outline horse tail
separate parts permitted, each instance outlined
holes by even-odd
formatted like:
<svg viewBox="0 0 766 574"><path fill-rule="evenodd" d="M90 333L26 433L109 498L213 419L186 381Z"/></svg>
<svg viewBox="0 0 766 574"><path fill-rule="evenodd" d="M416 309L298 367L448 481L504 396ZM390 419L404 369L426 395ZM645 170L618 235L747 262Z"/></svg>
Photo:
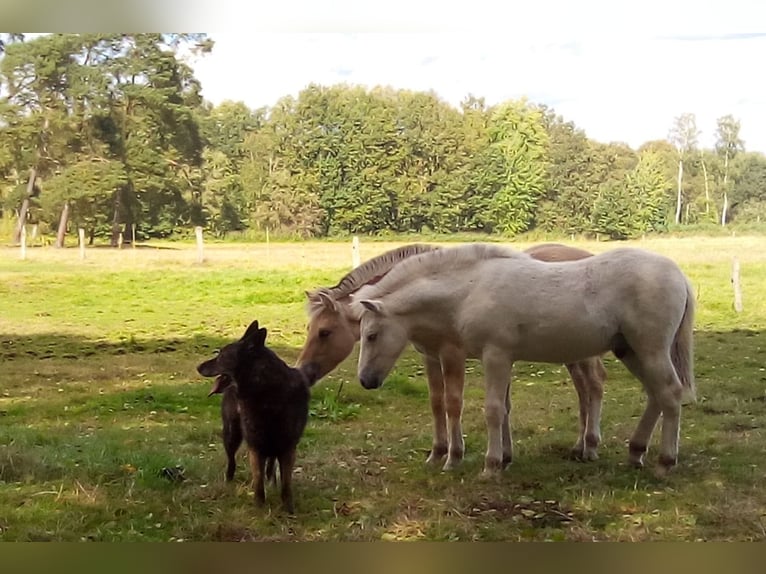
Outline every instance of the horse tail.
<svg viewBox="0 0 766 574"><path fill-rule="evenodd" d="M675 334L671 350L671 360L682 385L686 399L691 402L696 401L696 388L693 369L694 365L693 358L693 328L695 308L693 288L688 280L686 280L686 299L684 312L679 326Z"/></svg>

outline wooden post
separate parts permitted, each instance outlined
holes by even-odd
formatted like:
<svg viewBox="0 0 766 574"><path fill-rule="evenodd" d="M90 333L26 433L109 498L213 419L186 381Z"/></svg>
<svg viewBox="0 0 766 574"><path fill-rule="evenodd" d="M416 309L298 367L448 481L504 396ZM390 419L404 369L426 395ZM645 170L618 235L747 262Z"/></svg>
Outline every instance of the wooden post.
<svg viewBox="0 0 766 574"><path fill-rule="evenodd" d="M85 252L85 228L78 228L79 248L80 254L80 258L84 261L86 257Z"/></svg>
<svg viewBox="0 0 766 574"><path fill-rule="evenodd" d="M122 249L123 244L124 240L123 233L121 232L119 232L118 237L118 249Z"/></svg>
<svg viewBox="0 0 766 574"><path fill-rule="evenodd" d="M742 312L743 308L740 281L740 264L736 256L734 257L732 271L732 275L731 279L734 292L734 308L737 313Z"/></svg>
<svg viewBox="0 0 766 574"><path fill-rule="evenodd" d="M20 232L20 255L22 260L26 260L26 239L27 235L26 230L26 226L22 224Z"/></svg>
<svg viewBox="0 0 766 574"><path fill-rule="evenodd" d="M354 236L352 240L352 265L354 269L360 265L360 249L359 240L358 236Z"/></svg>
<svg viewBox="0 0 766 574"><path fill-rule="evenodd" d="M195 232L196 240L198 255L198 263L204 263L203 228L200 226L195 226Z"/></svg>
<svg viewBox="0 0 766 574"><path fill-rule="evenodd" d="M132 248L135 249L136 247L136 227L137 227L135 223L133 223L132 226Z"/></svg>

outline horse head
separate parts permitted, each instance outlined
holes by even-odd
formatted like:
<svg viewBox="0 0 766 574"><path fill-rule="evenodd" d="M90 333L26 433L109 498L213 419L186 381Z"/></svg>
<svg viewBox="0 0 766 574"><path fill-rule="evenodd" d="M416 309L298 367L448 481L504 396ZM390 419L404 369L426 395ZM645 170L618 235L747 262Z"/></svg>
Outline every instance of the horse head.
<svg viewBox="0 0 766 574"><path fill-rule="evenodd" d="M408 341L407 331L395 317L386 312L385 304L379 300L362 300L358 302L363 306L364 310L361 315L360 332L360 339L361 343L358 366L358 375L360 382L365 389L372 389L379 388L394 366L396 361L403 351Z"/></svg>
<svg viewBox="0 0 766 574"><path fill-rule="evenodd" d="M316 376L317 380L323 377L350 355L356 342L359 338L359 327L357 321L350 317L348 313L347 304L338 300L327 290L320 289L313 292L306 292L310 313L306 340L296 365L300 368L308 369Z"/></svg>

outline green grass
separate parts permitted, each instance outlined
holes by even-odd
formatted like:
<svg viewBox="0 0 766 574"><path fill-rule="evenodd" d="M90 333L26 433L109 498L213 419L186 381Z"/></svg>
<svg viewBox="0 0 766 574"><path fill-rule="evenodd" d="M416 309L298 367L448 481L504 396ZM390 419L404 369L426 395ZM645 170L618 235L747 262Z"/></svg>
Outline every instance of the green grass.
<svg viewBox="0 0 766 574"><path fill-rule="evenodd" d="M313 389L309 424L300 445L294 482L297 516L281 513L277 491L269 490L267 510L254 507L246 460L241 457L234 484L223 482L225 457L220 440L219 397L207 398L210 382L196 375L195 366L240 333L255 318L270 329L269 344L290 364L296 358L305 333L304 290L336 282L350 265L349 245L329 243L209 246L204 264L196 264L194 248L91 250L83 262L75 249L30 248L27 261L20 261L16 249L0 251L0 540L113 541L225 540L761 540L766 538L766 436L766 365L763 361L766 313L766 254L758 251L759 239L728 237L634 242L674 257L691 278L698 293L696 360L699 401L683 411L680 464L668 478L657 478L650 468L637 471L626 466L626 443L643 409L643 391L618 362L608 356L600 460L590 463L571 462L566 455L576 436L576 396L563 366L519 363L513 385L515 463L497 481L478 481L486 442L481 365L469 363L464 418L467 452L463 466L447 474L423 465L431 440L431 418L420 356L409 350L381 390L367 392L356 382L354 355ZM730 273L732 256L741 258L745 311L737 315L732 308ZM362 245L363 259L392 247L393 242ZM585 247L601 252L615 244L587 243ZM657 453L656 436L649 455L653 464Z"/></svg>

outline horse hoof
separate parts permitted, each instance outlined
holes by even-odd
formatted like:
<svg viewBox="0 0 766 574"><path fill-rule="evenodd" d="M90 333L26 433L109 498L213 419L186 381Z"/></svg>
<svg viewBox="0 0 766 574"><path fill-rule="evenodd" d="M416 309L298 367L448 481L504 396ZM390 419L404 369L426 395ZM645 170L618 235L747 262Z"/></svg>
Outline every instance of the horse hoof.
<svg viewBox="0 0 766 574"><path fill-rule="evenodd" d="M444 458L447 452L440 454L436 453L432 450L426 460L426 465L431 466L438 466Z"/></svg>
<svg viewBox="0 0 766 574"><path fill-rule="evenodd" d="M640 469L644 468L644 463L642 458L637 459L635 458L629 458L628 463L631 467L636 469Z"/></svg>
<svg viewBox="0 0 766 574"><path fill-rule="evenodd" d="M590 450L586 449L582 454L580 459L586 462L594 461L598 460L599 457L597 451L593 450Z"/></svg>
<svg viewBox="0 0 766 574"><path fill-rule="evenodd" d="M496 480L500 478L501 474L500 469L490 469L484 468L479 476L479 480L487 482Z"/></svg>
<svg viewBox="0 0 766 574"><path fill-rule="evenodd" d="M659 460L659 464L656 470L656 473L659 478L663 478L667 476L670 472L677 464L677 458L675 457L664 455L660 455Z"/></svg>

